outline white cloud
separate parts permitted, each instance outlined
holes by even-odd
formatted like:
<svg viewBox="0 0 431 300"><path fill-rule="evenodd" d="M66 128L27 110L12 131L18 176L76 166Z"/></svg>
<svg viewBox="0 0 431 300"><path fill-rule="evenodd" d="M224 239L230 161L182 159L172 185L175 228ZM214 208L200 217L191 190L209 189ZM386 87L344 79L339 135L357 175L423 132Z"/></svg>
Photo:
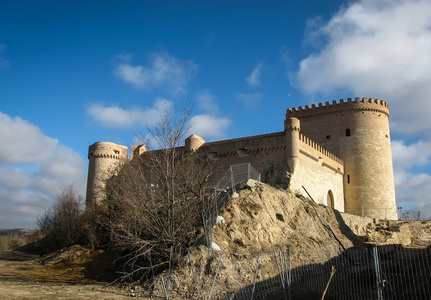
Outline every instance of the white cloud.
<svg viewBox="0 0 431 300"><path fill-rule="evenodd" d="M38 127L18 117L13 118L6 114L0 112L0 137L2 144L0 151L0 204L2 208L0 212L0 228L26 227L31 228L35 227L36 218L55 201L58 191L65 186L73 184L76 190L81 194L85 194L86 170L86 164L78 154L68 147L59 144L57 140L44 135Z"/></svg>
<svg viewBox="0 0 431 300"><path fill-rule="evenodd" d="M249 94L245 93L237 93L236 92L235 97L240 100L247 106L253 106L260 102L263 98L264 97L264 93L253 93Z"/></svg>
<svg viewBox="0 0 431 300"><path fill-rule="evenodd" d="M403 207L404 211L408 210L412 212L414 211L416 216L418 211L420 211L421 217L427 219L431 219L431 205L430 200L431 190L431 175L423 173L417 174L413 174L409 172L406 172L401 174L397 174L398 179L403 178L396 186L396 191L397 207Z"/></svg>
<svg viewBox="0 0 431 300"><path fill-rule="evenodd" d="M220 139L226 137L225 132L228 128L231 122L228 118L220 118L206 114L201 114L191 118L191 124L193 124L192 129L191 127L190 132L198 135L204 138L215 138Z"/></svg>
<svg viewBox="0 0 431 300"><path fill-rule="evenodd" d="M396 194L397 206L402 207L406 210L421 212L422 217L427 218L431 218L431 204L430 200L431 190L431 175L421 172L415 174L411 169L415 167L423 168L429 167L431 159L431 142L426 140L420 140L407 145L404 141L394 140L392 143L392 152L394 167L394 175Z"/></svg>
<svg viewBox="0 0 431 300"><path fill-rule="evenodd" d="M9 61L3 57L2 56L1 54L3 53L6 47L4 44L0 44L0 70L1 68L5 68L9 67Z"/></svg>
<svg viewBox="0 0 431 300"><path fill-rule="evenodd" d="M173 113L174 103L170 101L159 97L155 102L151 108L144 109L137 107L128 110L118 106L105 106L102 104L93 104L87 108L87 114L96 122L104 126L114 128L118 128L141 129L138 127L150 128L157 125L164 115L166 111ZM197 93L196 98L197 106L205 113L190 117L191 128L185 135L197 134L205 138L222 138L226 136L225 132L228 128L231 122L228 118L217 117L218 110L218 106L215 100L215 96L211 94L209 90L204 90ZM136 138L135 142L139 144L144 142ZM144 136L144 138L149 138L149 136Z"/></svg>
<svg viewBox="0 0 431 300"><path fill-rule="evenodd" d="M209 90L205 89L196 93L196 101L199 108L205 112L211 114L216 114L220 111L218 105L215 100L216 98Z"/></svg>
<svg viewBox="0 0 431 300"><path fill-rule="evenodd" d="M423 140L418 141L407 145L404 141L398 140L393 140L391 144L392 148L392 155L394 163L394 168L397 170L402 170L416 166L424 166L430 164L431 150L431 142Z"/></svg>
<svg viewBox="0 0 431 300"><path fill-rule="evenodd" d="M302 61L296 78L301 88L305 91L311 93L321 93L329 95L338 90L351 90L357 96L380 98L388 101L391 109L392 131L404 133L417 133L431 128L431 120L428 113L429 97L431 90L431 0L414 0L384 1L362 0L353 3L341 10L325 24L317 28L311 28L309 38L320 43L323 47Z"/></svg>
<svg viewBox="0 0 431 300"><path fill-rule="evenodd" d="M262 71L263 64L261 63L259 63L253 70L251 74L246 78L246 82L251 86L256 86L260 85L260 78Z"/></svg>
<svg viewBox="0 0 431 300"><path fill-rule="evenodd" d="M106 127L119 128L134 128L135 126L144 127L155 125L162 115L164 114L165 110L169 110L173 105L171 101L161 98L155 100L153 107L144 109L138 107L127 110L117 106L105 106L102 104L93 104L87 107L87 114L91 116L95 121Z"/></svg>
<svg viewBox="0 0 431 300"><path fill-rule="evenodd" d="M193 116L190 120L191 127L186 135L196 134L202 137L202 138L211 140L216 139L221 139L226 137L226 132L229 127L231 123L231 119L224 117L218 117L219 112L219 108L218 104L216 100L216 96L211 93L208 89L199 91L195 96L198 108L204 113Z"/></svg>
<svg viewBox="0 0 431 300"><path fill-rule="evenodd" d="M128 62L130 60L130 56L126 55L121 57L126 61L118 65L116 72L117 76L123 80L133 85L138 89L149 91L155 88L163 88L175 95L184 92L186 86L188 82L195 74L197 70L197 65L192 61L180 60L164 52L150 54L148 66L138 65L133 65Z"/></svg>

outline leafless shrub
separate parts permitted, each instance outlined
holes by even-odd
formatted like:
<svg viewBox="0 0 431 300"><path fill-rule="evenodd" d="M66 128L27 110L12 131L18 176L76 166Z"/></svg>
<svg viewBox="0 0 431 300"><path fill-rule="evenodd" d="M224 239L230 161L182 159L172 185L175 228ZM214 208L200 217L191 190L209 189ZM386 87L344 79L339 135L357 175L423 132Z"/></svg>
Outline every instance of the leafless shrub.
<svg viewBox="0 0 431 300"><path fill-rule="evenodd" d="M164 117L155 129L150 130L151 135L150 139L155 142L158 150L148 151L139 156L135 157L118 171L118 175L109 180L106 187L107 195L105 204L106 208L106 218L105 223L108 228L112 245L125 256L124 268L124 277L135 277L151 276L168 266L170 255L170 248L173 247L174 251L172 259L174 263L196 239L201 232L202 224L202 212L207 206L210 194L209 189L210 184L211 164L207 157L179 146L188 127L189 110L184 110L179 114L166 111Z"/></svg>
<svg viewBox="0 0 431 300"><path fill-rule="evenodd" d="M62 189L60 193L57 196L57 201L53 204L51 208L37 218L37 225L39 229L48 233L48 237L56 243L58 247L70 246L77 242L78 239L82 233L84 212L83 207L83 199L73 188L73 186L69 186Z"/></svg>

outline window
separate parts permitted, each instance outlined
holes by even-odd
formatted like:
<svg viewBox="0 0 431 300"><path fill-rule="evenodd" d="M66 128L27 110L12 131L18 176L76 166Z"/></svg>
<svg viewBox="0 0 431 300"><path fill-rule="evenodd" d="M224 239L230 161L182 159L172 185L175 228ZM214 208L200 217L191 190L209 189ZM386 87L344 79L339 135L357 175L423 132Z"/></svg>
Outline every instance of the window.
<svg viewBox="0 0 431 300"><path fill-rule="evenodd" d="M351 133L350 129L346 129L346 134L347 138L349 136L351 136Z"/></svg>
<svg viewBox="0 0 431 300"><path fill-rule="evenodd" d="M328 135L327 134L326 139L330 139L331 137L331 135Z"/></svg>
<svg viewBox="0 0 431 300"><path fill-rule="evenodd" d="M350 175L347 175L347 183L350 184Z"/></svg>

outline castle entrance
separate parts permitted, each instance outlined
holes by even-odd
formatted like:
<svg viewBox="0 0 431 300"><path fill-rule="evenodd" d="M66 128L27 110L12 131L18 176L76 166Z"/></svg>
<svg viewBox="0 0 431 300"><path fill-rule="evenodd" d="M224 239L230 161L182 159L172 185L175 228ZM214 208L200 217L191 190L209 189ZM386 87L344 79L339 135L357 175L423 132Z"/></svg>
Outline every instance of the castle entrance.
<svg viewBox="0 0 431 300"><path fill-rule="evenodd" d="M334 198L333 194L331 190L329 190L327 196L327 206L329 206L333 208L334 208Z"/></svg>

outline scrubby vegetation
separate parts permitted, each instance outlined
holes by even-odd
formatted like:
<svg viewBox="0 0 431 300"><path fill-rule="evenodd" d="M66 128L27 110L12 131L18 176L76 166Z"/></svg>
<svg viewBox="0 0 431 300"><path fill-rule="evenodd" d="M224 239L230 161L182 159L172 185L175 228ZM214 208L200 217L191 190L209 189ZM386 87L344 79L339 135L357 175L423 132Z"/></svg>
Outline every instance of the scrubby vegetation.
<svg viewBox="0 0 431 300"><path fill-rule="evenodd" d="M167 268L171 264L176 264L190 246L203 234L202 215L209 203L211 182L212 165L207 157L187 149L180 144L184 139L184 134L188 131L190 110L184 109L180 113L167 111L155 128L149 130L150 134L148 138L140 137L150 150L140 155L135 155L132 160L120 166L113 176L106 183L106 198L95 206L84 210L82 198L70 187L64 189L59 195L55 204L38 219L38 228L47 233L46 242L56 244L53 250L77 244L85 244L94 249L102 249L115 252L120 268L121 279L148 279Z"/></svg>
<svg viewBox="0 0 431 300"><path fill-rule="evenodd" d="M57 200L50 209L46 210L44 214L40 215L37 220L37 228L46 234L46 241L49 241L54 249L58 249L78 243L83 234L85 216L83 204L83 199L73 188L73 186L69 186L61 190L57 197Z"/></svg>
<svg viewBox="0 0 431 300"><path fill-rule="evenodd" d="M209 190L211 170L211 165L207 157L179 146L188 128L189 109L181 112L172 114L167 111L156 127L150 131L150 138L144 140L145 144L150 145L150 141L155 144L156 151L148 151L129 162L107 183L106 192L107 196L106 200L102 205L104 209L104 217L102 222L108 234L110 247L119 252L124 258L124 277L141 278L147 278L168 267L170 262L175 264L202 232L202 214L208 204L210 194Z"/></svg>

